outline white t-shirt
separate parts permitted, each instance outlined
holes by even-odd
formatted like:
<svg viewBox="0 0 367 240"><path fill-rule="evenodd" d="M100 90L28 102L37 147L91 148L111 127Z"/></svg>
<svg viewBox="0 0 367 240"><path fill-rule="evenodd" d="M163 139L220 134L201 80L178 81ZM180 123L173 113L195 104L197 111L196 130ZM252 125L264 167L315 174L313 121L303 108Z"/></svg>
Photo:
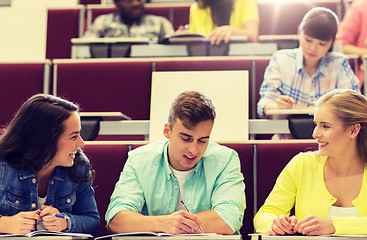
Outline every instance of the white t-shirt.
<svg viewBox="0 0 367 240"><path fill-rule="evenodd" d="M179 195L178 200L176 206L176 211L183 210L185 210L181 202L181 200L184 200L184 185L185 181L189 175L193 172L193 169L186 171L180 171L176 170L171 167L173 173L177 179L179 183Z"/></svg>
<svg viewBox="0 0 367 240"><path fill-rule="evenodd" d="M42 209L41 208L44 204L46 200L47 196L43 198L42 198L38 196L37 197L37 205L38 209ZM42 221L38 220L37 221L37 230L48 230L43 226Z"/></svg>
<svg viewBox="0 0 367 240"><path fill-rule="evenodd" d="M331 206L328 213L327 217L360 217L360 215L355 207L343 207Z"/></svg>

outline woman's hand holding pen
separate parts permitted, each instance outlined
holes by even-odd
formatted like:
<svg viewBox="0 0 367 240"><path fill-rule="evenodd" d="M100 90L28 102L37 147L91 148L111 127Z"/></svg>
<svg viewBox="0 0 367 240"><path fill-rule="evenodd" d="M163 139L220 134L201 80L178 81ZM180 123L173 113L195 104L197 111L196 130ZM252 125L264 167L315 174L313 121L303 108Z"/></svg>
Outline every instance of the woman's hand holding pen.
<svg viewBox="0 0 367 240"><path fill-rule="evenodd" d="M279 215L278 217L273 220L273 223L269 232L270 235L277 235L294 234L296 231L295 232L294 227L297 223L297 218L294 216Z"/></svg>
<svg viewBox="0 0 367 240"><path fill-rule="evenodd" d="M1 216L0 221L0 232L4 233L15 234L25 234L29 233L33 230L35 229L36 220L41 220L40 216L38 214L38 209L37 211L21 212L15 215L11 216Z"/></svg>
<svg viewBox="0 0 367 240"><path fill-rule="evenodd" d="M295 102L294 98L284 95L280 95L278 99L277 100L277 104L279 109L290 109L294 107L295 106Z"/></svg>
<svg viewBox="0 0 367 240"><path fill-rule="evenodd" d="M199 228L201 227L201 223L197 216L189 212L182 210L173 213L169 215L161 216L163 217L161 222L163 230L163 232L173 234L181 234L200 233Z"/></svg>
<svg viewBox="0 0 367 240"><path fill-rule="evenodd" d="M295 99L289 96L285 95L284 94L282 88L279 86L275 86L275 88L280 94L279 98L277 100L277 105L279 109L289 109L293 108L295 103Z"/></svg>
<svg viewBox="0 0 367 240"><path fill-rule="evenodd" d="M54 231L61 231L67 228L67 219L64 218L64 215L60 214L59 210L51 206L44 206L43 205L39 214L43 221L42 223L47 230Z"/></svg>

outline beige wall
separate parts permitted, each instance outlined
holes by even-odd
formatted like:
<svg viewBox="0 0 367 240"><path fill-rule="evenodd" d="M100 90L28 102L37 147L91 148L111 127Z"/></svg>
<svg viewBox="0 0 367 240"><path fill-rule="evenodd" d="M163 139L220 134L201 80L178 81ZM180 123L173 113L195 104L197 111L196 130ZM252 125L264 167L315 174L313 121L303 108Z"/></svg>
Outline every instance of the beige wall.
<svg viewBox="0 0 367 240"><path fill-rule="evenodd" d="M79 1L75 0L11 0L11 6L0 7L0 61L26 61L41 60L45 59L46 51L46 38L47 16L47 7L59 7L75 6Z"/></svg>

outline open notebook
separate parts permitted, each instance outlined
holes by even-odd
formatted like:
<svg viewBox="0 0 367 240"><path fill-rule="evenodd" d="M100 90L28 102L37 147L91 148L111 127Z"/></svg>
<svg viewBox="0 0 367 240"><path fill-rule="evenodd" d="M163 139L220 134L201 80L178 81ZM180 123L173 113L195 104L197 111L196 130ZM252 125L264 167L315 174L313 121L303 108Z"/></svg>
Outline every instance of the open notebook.
<svg viewBox="0 0 367 240"><path fill-rule="evenodd" d="M34 231L24 235L20 234L13 234L15 235L9 234L0 234L0 238L5 237L9 238L10 237L14 237L16 238L23 237L50 236L59 236L72 237L76 237L79 239L89 239L93 238L93 236L89 234L79 233L77 233L61 232L44 230L40 230L38 231Z"/></svg>

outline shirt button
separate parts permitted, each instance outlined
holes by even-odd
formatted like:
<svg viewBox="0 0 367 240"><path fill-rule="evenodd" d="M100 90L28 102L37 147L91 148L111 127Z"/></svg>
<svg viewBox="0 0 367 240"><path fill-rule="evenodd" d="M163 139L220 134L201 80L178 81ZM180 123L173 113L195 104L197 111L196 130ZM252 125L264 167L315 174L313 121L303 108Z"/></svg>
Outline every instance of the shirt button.
<svg viewBox="0 0 367 240"><path fill-rule="evenodd" d="M34 177L32 180L32 183L36 183L37 181Z"/></svg>
<svg viewBox="0 0 367 240"><path fill-rule="evenodd" d="M67 203L71 203L71 199L67 199Z"/></svg>
<svg viewBox="0 0 367 240"><path fill-rule="evenodd" d="M36 208L36 204L34 203L32 203L31 207L34 208Z"/></svg>
<svg viewBox="0 0 367 240"><path fill-rule="evenodd" d="M54 181L49 182L52 184L54 184Z"/></svg>
<svg viewBox="0 0 367 240"><path fill-rule="evenodd" d="M174 188L177 189L177 185L175 185Z"/></svg>
<svg viewBox="0 0 367 240"><path fill-rule="evenodd" d="M20 203L19 200L16 200L15 203L17 205Z"/></svg>

